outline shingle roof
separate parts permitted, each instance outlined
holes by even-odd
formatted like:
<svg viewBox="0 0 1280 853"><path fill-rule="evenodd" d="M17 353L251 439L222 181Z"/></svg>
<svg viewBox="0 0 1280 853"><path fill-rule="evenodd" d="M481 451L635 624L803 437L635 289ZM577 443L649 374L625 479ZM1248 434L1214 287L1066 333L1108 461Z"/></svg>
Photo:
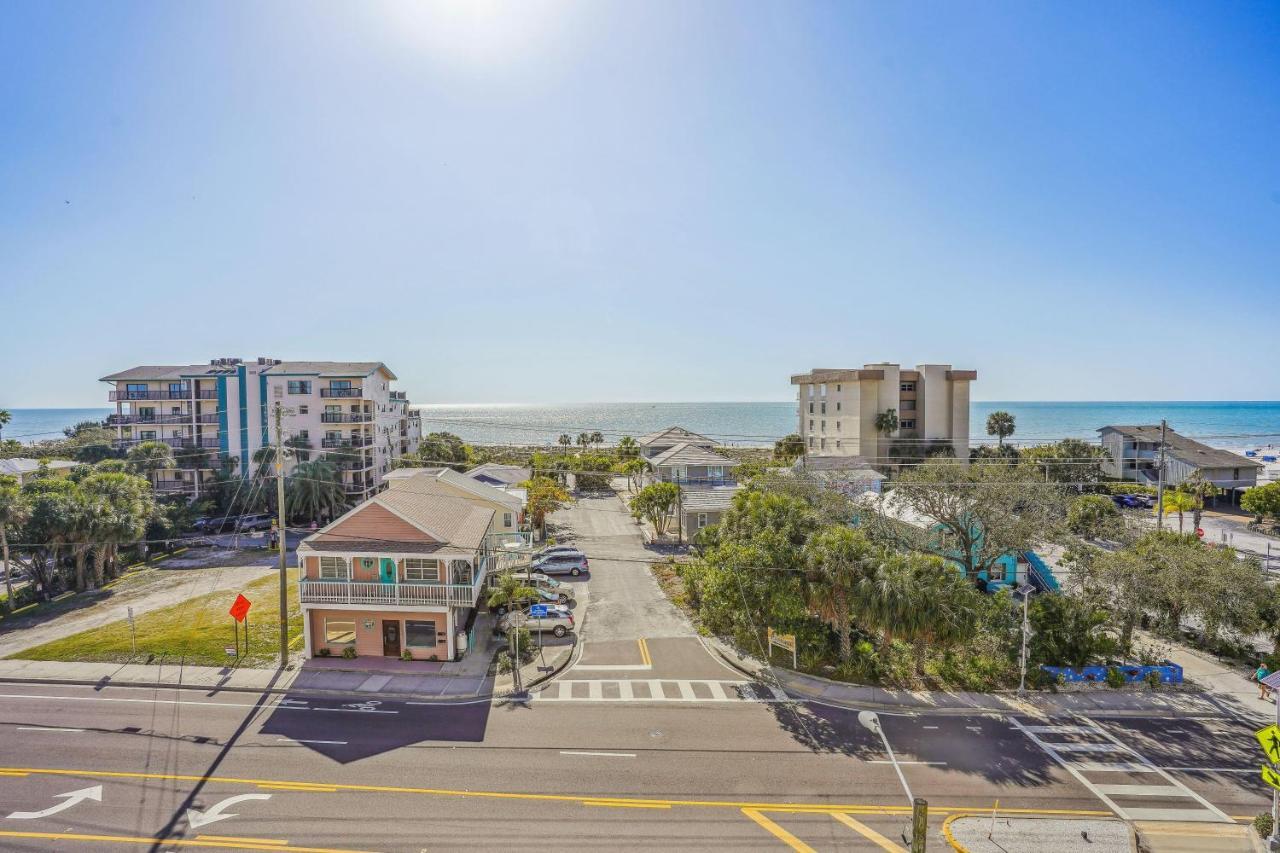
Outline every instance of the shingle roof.
<svg viewBox="0 0 1280 853"><path fill-rule="evenodd" d="M485 463L466 472L465 476L482 481L488 479L508 485L515 485L531 479L532 473L531 469L517 466L494 463Z"/></svg>
<svg viewBox="0 0 1280 853"><path fill-rule="evenodd" d="M405 490L451 497L461 500L449 486L483 500L499 504L515 512L522 511L524 503L520 498L501 489L481 482L451 469L450 468L401 468L384 475L389 491Z"/></svg>
<svg viewBox="0 0 1280 853"><path fill-rule="evenodd" d="M323 529L303 540L303 544L314 551L355 551L376 549L425 553L446 549L468 551L479 549L495 513L493 509L480 506L453 496L422 493L405 489L388 489L365 502ZM422 540L409 540L390 542L383 540L363 540L329 530L371 504L378 504L424 531Z"/></svg>
<svg viewBox="0 0 1280 853"><path fill-rule="evenodd" d="M200 375L200 376L226 372L226 367L217 368L213 365L205 364L191 365L142 365L102 377L100 381L159 380L172 379L176 380L186 376Z"/></svg>
<svg viewBox="0 0 1280 853"><path fill-rule="evenodd" d="M820 473L852 479L869 480L883 480L888 478L873 469L864 458L856 456L808 456L799 458L792 464L792 470L798 473Z"/></svg>
<svg viewBox="0 0 1280 853"><path fill-rule="evenodd" d="M739 486L728 487L704 489L688 489L682 490L680 506L684 512L696 511L694 512L722 511L727 509L731 506L734 495L741 491Z"/></svg>
<svg viewBox="0 0 1280 853"><path fill-rule="evenodd" d="M312 374L324 377L366 377L380 369L386 371L389 380L398 378L381 362L299 361L283 361L266 368L261 372L269 375L290 374ZM142 365L102 377L101 381L134 381L177 379L184 377L227 374L235 372L235 366L204 364L189 365Z"/></svg>
<svg viewBox="0 0 1280 853"><path fill-rule="evenodd" d="M732 467L737 465L737 462L703 447L687 443L681 443L655 457L646 460L652 467L675 465L687 466L692 465L706 465Z"/></svg>
<svg viewBox="0 0 1280 853"><path fill-rule="evenodd" d="M641 446L648 446L660 442L664 443L668 442L677 443L681 442L714 446L716 441L678 426L673 426L666 429L647 434L637 439L637 443Z"/></svg>
<svg viewBox="0 0 1280 853"><path fill-rule="evenodd" d="M0 475L8 475L17 476L35 473L40 468L40 460L31 458L15 457L16 458L0 459ZM66 460L48 460L48 465L51 470L69 469L75 467L77 463Z"/></svg>
<svg viewBox="0 0 1280 853"><path fill-rule="evenodd" d="M1170 428L1166 430L1165 440L1166 452L1174 458L1198 468L1250 467L1265 468L1261 463L1231 451L1212 447L1178 434ZM1159 425L1107 425L1097 431L1113 430L1127 437L1146 442L1159 442L1161 438L1161 429Z"/></svg>

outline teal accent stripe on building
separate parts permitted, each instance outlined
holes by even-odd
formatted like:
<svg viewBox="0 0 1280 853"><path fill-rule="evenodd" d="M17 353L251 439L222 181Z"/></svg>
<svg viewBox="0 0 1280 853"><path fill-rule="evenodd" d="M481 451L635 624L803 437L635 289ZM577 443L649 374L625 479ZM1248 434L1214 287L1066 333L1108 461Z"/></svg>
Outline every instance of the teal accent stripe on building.
<svg viewBox="0 0 1280 853"><path fill-rule="evenodd" d="M226 376L219 376L216 378L217 388L220 451L223 457L229 456L229 436L227 402L227 391Z"/></svg>
<svg viewBox="0 0 1280 853"><path fill-rule="evenodd" d="M262 444L264 447L270 445L268 421L267 380L265 373L260 373L259 378L260 400L259 405L261 420L261 424Z"/></svg>
<svg viewBox="0 0 1280 853"><path fill-rule="evenodd" d="M247 400L247 369L243 364L237 367L239 408L239 420L241 451L244 456L242 467L242 477L247 479L252 456L249 452L249 438Z"/></svg>

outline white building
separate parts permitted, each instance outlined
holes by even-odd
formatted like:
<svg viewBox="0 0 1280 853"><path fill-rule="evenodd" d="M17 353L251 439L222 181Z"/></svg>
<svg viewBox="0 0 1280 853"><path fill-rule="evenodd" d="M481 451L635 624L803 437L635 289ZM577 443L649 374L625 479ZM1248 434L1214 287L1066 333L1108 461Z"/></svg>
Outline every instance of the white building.
<svg viewBox="0 0 1280 853"><path fill-rule="evenodd" d="M376 491L397 458L417 451L422 426L403 392L390 390L396 377L382 362L289 362L265 358L248 363L236 358L221 358L204 365L170 366L140 366L101 378L114 386L109 397L118 410L107 421L117 429L117 444L126 448L143 441L161 441L189 460L203 451L198 467L160 470L151 477L157 491L199 495L203 482L225 463L246 479L254 472L254 453L275 441L274 403L283 405L283 432L297 452L290 465L325 455L340 467L348 496L359 501Z"/></svg>

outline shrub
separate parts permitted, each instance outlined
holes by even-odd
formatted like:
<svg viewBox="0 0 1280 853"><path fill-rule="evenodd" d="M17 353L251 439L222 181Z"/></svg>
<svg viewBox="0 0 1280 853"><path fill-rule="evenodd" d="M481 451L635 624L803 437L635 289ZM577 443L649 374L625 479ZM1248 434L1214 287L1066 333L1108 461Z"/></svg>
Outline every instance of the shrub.
<svg viewBox="0 0 1280 853"><path fill-rule="evenodd" d="M331 656L331 650L326 646L325 646L318 649L318 656L327 658Z"/></svg>
<svg viewBox="0 0 1280 853"><path fill-rule="evenodd" d="M1112 666L1107 669L1105 677L1105 682L1109 688L1119 688L1124 686L1126 682L1124 676L1117 667Z"/></svg>
<svg viewBox="0 0 1280 853"><path fill-rule="evenodd" d="M412 661L413 659L412 653L407 649L403 649L399 658L403 661Z"/></svg>
<svg viewBox="0 0 1280 853"><path fill-rule="evenodd" d="M354 659L358 656L356 650L353 646L346 646L341 653L341 657L349 660Z"/></svg>
<svg viewBox="0 0 1280 853"><path fill-rule="evenodd" d="M1273 818L1269 812L1264 812L1257 815L1253 821L1253 826L1258 835L1264 839L1269 837L1273 830Z"/></svg>
<svg viewBox="0 0 1280 853"><path fill-rule="evenodd" d="M1148 686L1153 689L1158 689L1162 683L1160 674L1155 670L1148 672L1144 679Z"/></svg>

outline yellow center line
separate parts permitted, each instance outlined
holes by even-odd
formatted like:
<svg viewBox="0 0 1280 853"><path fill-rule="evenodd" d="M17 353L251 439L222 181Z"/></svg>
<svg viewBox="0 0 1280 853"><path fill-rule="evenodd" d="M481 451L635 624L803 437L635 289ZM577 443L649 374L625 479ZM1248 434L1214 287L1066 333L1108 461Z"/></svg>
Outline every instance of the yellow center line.
<svg viewBox="0 0 1280 853"><path fill-rule="evenodd" d="M843 813L832 813L833 818L857 832L883 849L892 853L908 853L904 848L862 823Z"/></svg>
<svg viewBox="0 0 1280 853"><path fill-rule="evenodd" d="M640 651L642 663L646 666L651 666L652 662L648 648L646 639L642 638L637 640Z"/></svg>
<svg viewBox="0 0 1280 853"><path fill-rule="evenodd" d="M816 853L816 851L791 833L755 809L744 807L740 811L745 815L798 853Z"/></svg>
<svg viewBox="0 0 1280 853"><path fill-rule="evenodd" d="M239 785L322 792L398 793L450 797L574 803L647 804L702 808L761 809L773 812L898 814L911 812L911 806L846 803L785 804L774 802L751 802L724 800L682 800L678 799L466 790L298 781L149 772L88 770L53 768L0 768L1 772L73 777L156 780ZM1100 810L1026 808L1005 808L1000 813L1017 814L1111 816L1113 812ZM941 813L973 811L972 807L931 806L930 811Z"/></svg>
<svg viewBox="0 0 1280 853"><path fill-rule="evenodd" d="M71 833L0 831L0 838L55 840L140 845L161 845L166 848L186 847L277 851L286 850L290 853L369 853L371 852L337 848L298 847L283 847L277 844L262 844L253 839L219 840L203 837L193 839L167 838Z"/></svg>
<svg viewBox="0 0 1280 853"><path fill-rule="evenodd" d="M220 841L243 842L259 844L280 845L288 845L287 840L229 836L211 835L198 835L195 840Z"/></svg>
<svg viewBox="0 0 1280 853"><path fill-rule="evenodd" d="M672 808L669 804L647 803L629 803L615 802L593 801L584 801L582 804L586 806L625 808L668 809Z"/></svg>

